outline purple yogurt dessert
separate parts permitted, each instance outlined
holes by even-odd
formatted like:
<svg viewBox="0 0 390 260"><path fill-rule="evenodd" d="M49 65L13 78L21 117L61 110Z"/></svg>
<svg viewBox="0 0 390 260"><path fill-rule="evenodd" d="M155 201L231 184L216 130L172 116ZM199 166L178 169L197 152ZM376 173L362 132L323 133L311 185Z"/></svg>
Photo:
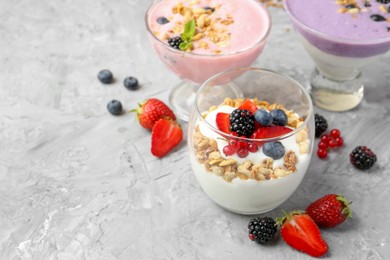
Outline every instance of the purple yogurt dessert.
<svg viewBox="0 0 390 260"><path fill-rule="evenodd" d="M332 55L358 58L369 57L382 54L390 49L390 1L382 0L304 0L285 0L286 9L289 13L296 30L310 43L322 51Z"/></svg>

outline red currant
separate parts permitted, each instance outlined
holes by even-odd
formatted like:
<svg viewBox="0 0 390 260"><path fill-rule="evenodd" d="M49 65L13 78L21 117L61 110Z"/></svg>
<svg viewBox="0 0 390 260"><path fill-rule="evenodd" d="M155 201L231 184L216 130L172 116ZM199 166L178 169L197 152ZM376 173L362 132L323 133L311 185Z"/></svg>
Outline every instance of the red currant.
<svg viewBox="0 0 390 260"><path fill-rule="evenodd" d="M321 141L325 142L326 144L330 138L330 136L325 134L325 136L324 134L321 138Z"/></svg>
<svg viewBox="0 0 390 260"><path fill-rule="evenodd" d="M337 147L339 147L343 146L344 142L342 137L339 137L335 138L335 140Z"/></svg>
<svg viewBox="0 0 390 260"><path fill-rule="evenodd" d="M258 146L256 144L252 143L250 143L248 147L248 151L252 153L254 153L258 151Z"/></svg>
<svg viewBox="0 0 390 260"><path fill-rule="evenodd" d="M251 234L249 234L249 239L253 241L255 240L255 235Z"/></svg>
<svg viewBox="0 0 390 260"><path fill-rule="evenodd" d="M322 149L326 149L327 147L327 143L323 141L320 141L318 144L318 148Z"/></svg>
<svg viewBox="0 0 390 260"><path fill-rule="evenodd" d="M239 141L238 143L238 147L242 149L244 149L248 148L248 143L243 141Z"/></svg>
<svg viewBox="0 0 390 260"><path fill-rule="evenodd" d="M223 153L226 155L224 156L229 156L233 155L236 151L237 150L236 147L229 145L223 147Z"/></svg>
<svg viewBox="0 0 390 260"><path fill-rule="evenodd" d="M340 131L337 129L332 129L330 132L330 136L334 138L340 137Z"/></svg>
<svg viewBox="0 0 390 260"><path fill-rule="evenodd" d="M248 155L248 150L246 149L239 149L237 153L238 157L243 158L247 157Z"/></svg>
<svg viewBox="0 0 390 260"><path fill-rule="evenodd" d="M232 139L228 141L228 144L232 146L237 146L238 142L236 141L238 140Z"/></svg>
<svg viewBox="0 0 390 260"><path fill-rule="evenodd" d="M330 139L328 142L328 146L331 148L335 148L337 145L336 141L334 139Z"/></svg>
<svg viewBox="0 0 390 260"><path fill-rule="evenodd" d="M318 149L317 152L317 156L322 159L327 157L327 153L328 154L326 150L324 149Z"/></svg>

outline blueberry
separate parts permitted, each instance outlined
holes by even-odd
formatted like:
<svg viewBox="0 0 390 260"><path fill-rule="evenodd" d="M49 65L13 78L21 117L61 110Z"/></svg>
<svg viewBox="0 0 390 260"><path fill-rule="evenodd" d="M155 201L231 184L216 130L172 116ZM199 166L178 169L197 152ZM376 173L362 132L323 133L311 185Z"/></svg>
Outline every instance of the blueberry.
<svg viewBox="0 0 390 260"><path fill-rule="evenodd" d="M116 100L114 100L110 101L107 105L107 108L109 112L113 115L119 115L121 114L123 110L121 102Z"/></svg>
<svg viewBox="0 0 390 260"><path fill-rule="evenodd" d="M170 22L169 21L166 17L158 17L156 21L158 21L156 22L162 25Z"/></svg>
<svg viewBox="0 0 390 260"><path fill-rule="evenodd" d="M260 124L264 126L269 126L271 125L273 121L273 117L272 117L271 113L270 113L266 110L262 109L258 109L254 114L254 117L256 121Z"/></svg>
<svg viewBox="0 0 390 260"><path fill-rule="evenodd" d="M124 82L124 86L129 90L137 90L139 87L138 80L134 77L128 77L126 78L125 78Z"/></svg>
<svg viewBox="0 0 390 260"><path fill-rule="evenodd" d="M283 157L285 153L285 149L281 142L270 142L263 144L262 149L262 150L265 155L270 157L274 159L275 160L279 159Z"/></svg>
<svg viewBox="0 0 390 260"><path fill-rule="evenodd" d="M106 70L103 70L99 71L98 76L98 78L102 83L107 84L112 83L113 81L113 75L111 71L104 69Z"/></svg>
<svg viewBox="0 0 390 260"><path fill-rule="evenodd" d="M271 111L271 114L273 118L273 122L275 125L284 126L287 124L287 116L283 110L279 109L275 109Z"/></svg>
<svg viewBox="0 0 390 260"><path fill-rule="evenodd" d="M215 8L209 7L205 7L202 9L207 10L211 10L211 12L214 12L215 10Z"/></svg>
<svg viewBox="0 0 390 260"><path fill-rule="evenodd" d="M381 15L375 14L371 15L370 18L374 21L379 22L386 21L386 18Z"/></svg>

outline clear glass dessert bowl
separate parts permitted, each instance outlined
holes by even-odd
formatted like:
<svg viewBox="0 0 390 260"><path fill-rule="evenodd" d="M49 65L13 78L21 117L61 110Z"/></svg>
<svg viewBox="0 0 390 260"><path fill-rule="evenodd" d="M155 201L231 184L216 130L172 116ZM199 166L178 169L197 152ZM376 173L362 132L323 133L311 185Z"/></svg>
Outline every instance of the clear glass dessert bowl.
<svg viewBox="0 0 390 260"><path fill-rule="evenodd" d="M314 104L329 111L347 111L359 105L364 96L364 79L362 75L362 69L376 58L387 52L390 48L390 32L388 27L390 20L390 13L384 14L380 8L390 8L390 4L386 7L378 1L317 1L285 0L284 5L297 34L304 47L315 63L315 68L310 77L311 93Z"/></svg>
<svg viewBox="0 0 390 260"><path fill-rule="evenodd" d="M223 72L212 77L202 84L196 95L189 123L188 136L188 144L190 159L193 171L201 187L211 200L227 210L241 214L256 214L269 211L279 206L290 197L299 186L305 175L312 155L314 138L314 118L312 102L310 96L300 84L288 77L272 71L256 68L238 68ZM223 91L226 85L234 85L238 91L227 93ZM260 116L261 112L268 116ZM242 117L246 117L244 121L240 121ZM267 121L270 114L272 119Z"/></svg>
<svg viewBox="0 0 390 260"><path fill-rule="evenodd" d="M190 1L186 2L171 0L155 0L146 12L145 21L151 45L160 59L167 68L174 73L182 80L178 85L171 88L170 91L169 102L177 117L184 121L188 121L190 110L194 100L196 91L202 83L213 75L232 68L241 67L248 67L257 59L264 47L271 27L271 19L267 10L262 4L257 1L249 0L231 0L223 2L217 1L197 1L199 6L195 6L193 12L199 12L200 6L209 10L213 4L220 6L226 4L226 2L235 2L243 6L243 2L255 6L248 12L248 16L253 13L252 18L244 20L242 16L239 17L230 24L236 26L240 25L247 30L255 25L260 27L255 27L253 32L242 37L251 38L253 43L237 50L225 46L240 44L240 37L236 37L237 39L225 45L225 42L218 42L216 46L221 46L221 49L210 48L206 47L211 44L209 31L214 31L198 28L198 19L196 19L196 31L193 39L198 39L197 35L202 35L203 38L192 43L196 50L188 51L183 51L180 49L171 47L168 43L168 38L163 39L159 30L163 30L164 26L174 26L169 23L178 23L178 26L183 26L184 21L177 21L176 16L180 16L180 14L173 14L166 24L161 25L156 22L164 14L175 8L167 5L175 2L182 2L190 5ZM213 11L207 11L210 16L205 19L211 19L211 23L218 23L224 21L229 24L228 20L219 19L225 15L233 21L236 15L236 11L213 18L214 12L217 13L219 7L212 7ZM174 36L179 37L181 33L172 32L178 28L174 27L168 31ZM227 26L225 37L230 37L230 35L241 32L233 31L229 32ZM258 9L257 13L253 14L255 9ZM225 86L228 88L233 88L233 86Z"/></svg>

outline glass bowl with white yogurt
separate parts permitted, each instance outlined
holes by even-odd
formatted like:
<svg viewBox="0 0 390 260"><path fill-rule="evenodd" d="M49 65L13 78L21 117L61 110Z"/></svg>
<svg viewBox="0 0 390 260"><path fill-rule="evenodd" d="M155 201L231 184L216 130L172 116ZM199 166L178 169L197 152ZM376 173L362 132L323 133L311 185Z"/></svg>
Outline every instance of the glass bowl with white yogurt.
<svg viewBox="0 0 390 260"><path fill-rule="evenodd" d="M238 68L223 72L212 77L202 84L196 95L188 127L188 143L190 159L193 171L201 187L211 200L227 210L241 214L257 214L269 211L279 206L291 196L301 183L306 173L312 155L315 129L313 107L311 99L307 92L300 84L288 77L272 71L258 68ZM225 92L224 88L233 84L238 91Z"/></svg>

